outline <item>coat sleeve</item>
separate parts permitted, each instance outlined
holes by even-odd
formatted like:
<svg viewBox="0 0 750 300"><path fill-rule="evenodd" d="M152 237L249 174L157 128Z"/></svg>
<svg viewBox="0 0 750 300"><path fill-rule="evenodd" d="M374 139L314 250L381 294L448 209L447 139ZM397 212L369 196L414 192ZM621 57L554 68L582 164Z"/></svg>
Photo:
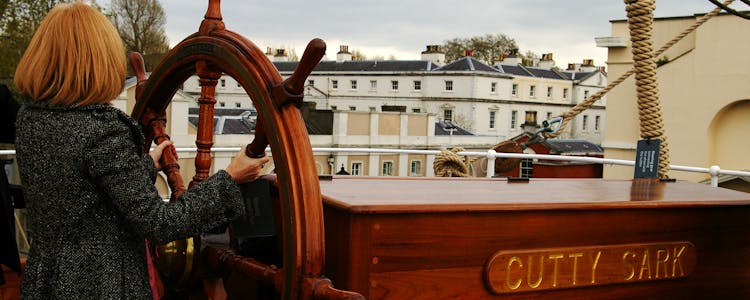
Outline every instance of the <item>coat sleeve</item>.
<svg viewBox="0 0 750 300"><path fill-rule="evenodd" d="M152 179L153 169L153 160L140 154L140 147L136 145L129 126L117 120L110 120L104 126L103 134L95 138L87 154L87 171L96 185L102 198L110 200L134 232L157 243L163 243L199 234L226 223L244 214L244 206L239 188L227 173L221 170L203 182L187 191L176 201L165 203L158 195Z"/></svg>

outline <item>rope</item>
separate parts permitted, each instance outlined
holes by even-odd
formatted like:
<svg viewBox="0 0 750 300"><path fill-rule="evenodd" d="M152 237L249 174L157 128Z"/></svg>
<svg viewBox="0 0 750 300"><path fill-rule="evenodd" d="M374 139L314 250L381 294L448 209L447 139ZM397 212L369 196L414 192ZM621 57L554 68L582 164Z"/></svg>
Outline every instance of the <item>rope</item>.
<svg viewBox="0 0 750 300"><path fill-rule="evenodd" d="M441 148L441 154L436 155L433 165L433 168L437 177L470 177L470 171L469 166L470 162L467 157L467 161L462 160L460 156L456 154L460 152L465 151L465 149L460 147L455 147L449 151Z"/></svg>
<svg viewBox="0 0 750 300"><path fill-rule="evenodd" d="M610 82L605 88L597 92L572 108L567 112L562 114L563 120L559 129L555 132L542 134L547 138L553 138L559 136L571 120L585 110L592 106L596 101L600 99L606 94L635 73L636 69L633 68L623 74L615 80ZM686 36L713 17L722 11L722 7L717 7L708 13L698 18L694 24L684 30L654 53L654 57L657 57L673 46ZM727 6L735 0L727 0L722 3Z"/></svg>
<svg viewBox="0 0 750 300"><path fill-rule="evenodd" d="M441 150L441 153L436 155L433 167L436 176L441 177L467 177L471 176L471 164L478 159L480 159L482 163L486 163L486 158L478 158L466 156L462 159L457 153L465 151L465 148L457 147L450 150ZM508 171L519 166L521 158L496 158L495 163L495 172L500 173ZM510 140L506 140L498 143L491 148L498 152L507 153L523 153L523 148L517 142Z"/></svg>
<svg viewBox="0 0 750 300"><path fill-rule="evenodd" d="M666 178L669 167L669 160L668 145L664 131L656 75L656 66L652 43L653 19L653 11L655 7L655 0L625 0L629 27L631 35L632 51L635 68L636 89L640 123L640 138L661 140L658 174L660 178Z"/></svg>
<svg viewBox="0 0 750 300"><path fill-rule="evenodd" d="M642 87L638 88L639 109L643 108L648 114L653 113L653 109L658 109L658 95L655 103L650 100L640 103L645 99L657 94L655 76L649 79L648 73L655 73L656 65L653 58L662 54L711 18L721 12L722 7L716 7L708 13L698 18L694 24L684 30L663 46L651 56L647 55L651 52L651 42L650 34L653 21L653 13L654 1L650 0L646 3L636 4L637 0L626 0L628 15L628 23L631 28L631 40L633 44L634 67L610 83L603 89L595 93L562 115L563 119L559 129L555 132L542 134L549 139L559 136L573 118L588 108L614 88L636 72L640 64L652 65L654 68L646 67L643 71L646 77L639 80L638 74L635 80L645 86L654 86L652 92L645 91L642 98ZM662 146L659 155L659 178L665 178L669 167L669 161L668 146L661 127L661 113L658 111L658 120L647 121L645 127L643 123L644 116L641 112L641 136L646 138L659 136ZM648 49L641 49L644 32L647 33ZM639 57L650 57L650 62L643 62L638 60ZM727 0L722 3L726 6L730 4L735 0ZM649 24L644 26L640 22ZM643 16L644 12L648 16ZM638 35L637 39L634 35Z"/></svg>

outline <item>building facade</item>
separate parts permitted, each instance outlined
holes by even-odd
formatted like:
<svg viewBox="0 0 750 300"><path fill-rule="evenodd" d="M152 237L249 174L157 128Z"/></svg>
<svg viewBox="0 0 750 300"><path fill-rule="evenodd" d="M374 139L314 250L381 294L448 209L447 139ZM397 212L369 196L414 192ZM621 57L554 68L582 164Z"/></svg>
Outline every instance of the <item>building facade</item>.
<svg viewBox="0 0 750 300"><path fill-rule="evenodd" d="M322 61L308 78L305 94L305 101L315 103L316 109L374 112L386 112L391 111L435 114L438 121L449 121L477 135L489 135L504 139L515 136L523 132L519 126L527 112L534 112L539 120L550 119L567 111L584 98L606 86L606 73L589 61L582 64L571 64L567 70L555 69L551 54L546 54L537 67L525 67L512 55L495 66L489 66L469 56L457 60L447 65L440 65L444 60L436 46L428 46L420 61L352 61L346 46L342 46L336 61ZM570 128L561 137L585 139L597 144L601 142L605 119L604 106L607 100L600 100L588 111L577 117ZM218 107L252 108L252 102L240 85L231 76L222 76L216 88ZM283 60L273 62L283 77L290 76L298 63ZM196 76L184 82L184 90L187 94L197 96L201 90Z"/></svg>
<svg viewBox="0 0 750 300"><path fill-rule="evenodd" d="M666 62L657 69L658 88L666 137L669 144L671 165L705 166L718 165L724 169L743 170L750 169L750 158L746 152L750 145L750 136L747 130L750 126L750 55L750 23L733 15L721 14L714 17L688 35L657 59ZM602 144L607 158L633 160L635 156L635 146L639 136L639 123L634 80L632 76L609 93L609 102L606 107L607 119L606 133ZM608 47L609 77L616 78L633 67L628 26L625 20L612 21L612 36L600 39L600 45ZM699 15L680 17L656 18L654 22L653 41L656 49L693 24ZM607 167L604 173L604 178L633 178L633 168L617 167ZM695 181L706 179L707 174L677 172L671 171L669 177Z"/></svg>

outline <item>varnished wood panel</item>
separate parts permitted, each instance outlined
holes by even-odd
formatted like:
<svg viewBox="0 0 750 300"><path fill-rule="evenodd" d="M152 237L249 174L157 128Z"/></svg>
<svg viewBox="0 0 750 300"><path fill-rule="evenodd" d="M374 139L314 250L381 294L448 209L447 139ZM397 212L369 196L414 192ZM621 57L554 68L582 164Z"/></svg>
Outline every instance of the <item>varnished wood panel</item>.
<svg viewBox="0 0 750 300"><path fill-rule="evenodd" d="M648 297L685 298L699 295L708 296L739 297L750 294L744 283L750 282L750 258L745 257L750 251L750 196L746 194L689 183L669 183L661 187L659 201L628 201L632 186L629 181L579 180L532 181L528 184L509 184L499 180L460 180L461 187L449 180L336 179L321 184L324 195L328 266L327 273L341 287L359 292L371 299L467 299L502 298L519 299L544 297L576 299ZM695 246L695 266L685 278L670 278L654 281L639 280L638 274L626 283L597 286L572 287L569 269L560 268L559 288L498 295L487 287L485 266L497 251L522 251L540 249L570 249L669 242L686 241ZM601 274L597 276L626 276L628 264L607 266L616 270L621 267L623 274ZM654 273L656 261L653 252L648 260L651 268L643 271ZM539 287L549 287L550 273ZM528 288L528 278L522 278L522 283ZM448 201L459 194L461 199ZM642 253L632 259L642 259Z"/></svg>

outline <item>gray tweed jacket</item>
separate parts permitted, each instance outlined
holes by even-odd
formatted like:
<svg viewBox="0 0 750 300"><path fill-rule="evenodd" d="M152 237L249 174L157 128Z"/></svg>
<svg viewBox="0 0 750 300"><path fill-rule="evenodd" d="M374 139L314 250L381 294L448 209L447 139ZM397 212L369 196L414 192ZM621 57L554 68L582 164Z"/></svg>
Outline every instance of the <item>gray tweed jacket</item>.
<svg viewBox="0 0 750 300"><path fill-rule="evenodd" d="M22 297L26 299L151 299L145 252L144 239L162 243L195 235L225 223L244 214L244 208L239 188L225 171L220 171L199 185L189 190L175 203L164 203L159 197L154 186L155 172L153 160L141 150L143 137L136 122L121 111L110 106L54 107L44 103L26 103L19 112L17 122L17 158L31 223L30 227L31 247L22 285Z"/></svg>

